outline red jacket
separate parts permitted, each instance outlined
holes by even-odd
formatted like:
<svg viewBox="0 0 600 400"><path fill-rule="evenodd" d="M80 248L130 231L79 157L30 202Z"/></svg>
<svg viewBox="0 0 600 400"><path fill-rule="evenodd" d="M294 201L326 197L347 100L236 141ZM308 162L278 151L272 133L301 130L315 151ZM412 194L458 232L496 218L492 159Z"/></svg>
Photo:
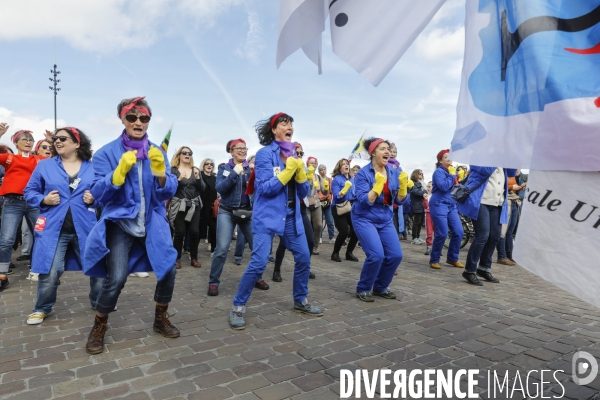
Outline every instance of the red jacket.
<svg viewBox="0 0 600 400"><path fill-rule="evenodd" d="M0 154L0 164L4 167L6 171L0 191L0 196L3 196L7 194L23 195L23 192L39 160L47 158L43 156L36 156L22 157L21 155L6 153L8 154ZM10 156L10 161L8 164L7 162Z"/></svg>

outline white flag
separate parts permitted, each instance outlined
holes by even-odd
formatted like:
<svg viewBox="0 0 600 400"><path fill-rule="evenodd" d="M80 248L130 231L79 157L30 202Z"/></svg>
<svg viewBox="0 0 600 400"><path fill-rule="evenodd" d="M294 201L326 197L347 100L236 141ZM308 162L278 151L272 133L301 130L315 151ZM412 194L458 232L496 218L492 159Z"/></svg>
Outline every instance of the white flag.
<svg viewBox="0 0 600 400"><path fill-rule="evenodd" d="M321 37L322 33L325 29L326 11L326 0L280 0L279 25L279 33L277 47L277 53L276 64L278 69L285 59L299 49L302 48L304 52L318 67L318 72L320 75L322 71L321 64L321 54L322 50Z"/></svg>
<svg viewBox="0 0 600 400"><path fill-rule="evenodd" d="M546 0L517 2L518 6L508 6L509 2L494 0L466 0L466 40L461 87L457 111L457 126L451 146L451 159L470 164L548 170L600 171L600 72L598 68L600 57L597 29L600 0L568 1Z"/></svg>
<svg viewBox="0 0 600 400"><path fill-rule="evenodd" d="M355 0L332 0L329 6L330 21L333 51L343 60L375 86L380 83L405 52L446 0L379 0L375 1Z"/></svg>
<svg viewBox="0 0 600 400"><path fill-rule="evenodd" d="M600 172L545 171L530 171L526 192L513 253L514 258L522 267L591 304L600 307L600 269L597 264L600 257L600 182Z"/></svg>

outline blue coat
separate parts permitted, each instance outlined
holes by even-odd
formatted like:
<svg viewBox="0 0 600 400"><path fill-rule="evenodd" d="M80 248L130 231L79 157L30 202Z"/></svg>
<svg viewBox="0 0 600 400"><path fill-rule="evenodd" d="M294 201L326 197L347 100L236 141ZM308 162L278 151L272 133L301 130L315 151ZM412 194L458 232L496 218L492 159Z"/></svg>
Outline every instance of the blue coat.
<svg viewBox="0 0 600 400"><path fill-rule="evenodd" d="M135 165L126 176L125 183L120 187L112 184L112 176L125 150L120 137L104 146L95 153L93 160L95 176L91 191L96 201L101 203L103 210L99 221L89 234L83 262L85 275L106 278L105 256L110 252L106 245L106 222L135 218L139 212L141 197L139 189L139 176ZM173 197L177 189L177 178L171 173L167 157L164 153L166 167L166 182L163 188L159 188L158 179L152 175L149 160L144 160L142 166L143 185L145 197L145 225L146 233L145 242L146 248L135 244L130 253L129 272L155 271L158 280L162 280L175 264L177 253L173 247L169 225L166 216L165 202Z"/></svg>
<svg viewBox="0 0 600 400"><path fill-rule="evenodd" d="M339 174L333 178L331 187L332 193L332 206L335 206L336 204L340 204L348 200L353 201L355 200L355 189L354 185L355 181L355 178L346 178L343 174ZM344 196L340 197L339 195L344 186L346 181L350 181L353 185L347 192Z"/></svg>
<svg viewBox="0 0 600 400"><path fill-rule="evenodd" d="M223 166L219 167L216 182L216 190L221 196L220 204L229 208L240 208L240 201L242 193L242 180L240 177L229 164L224 164ZM246 176L246 182L248 182L251 171L249 167L245 167L243 172ZM250 206L252 206L253 196L250 199Z"/></svg>
<svg viewBox="0 0 600 400"><path fill-rule="evenodd" d="M257 152L255 162L254 201L253 208L252 229L253 233L268 233L280 235L284 234L288 196L287 192L288 186L281 183L276 174L285 169L285 165L281 159L279 146L274 141L269 145L264 147ZM300 210L300 200L296 199L295 208L295 219L296 235L305 234ZM307 196L310 186L308 182L296 183L296 192L299 199Z"/></svg>
<svg viewBox="0 0 600 400"><path fill-rule="evenodd" d="M81 179L75 190L71 193L69 185L69 177L64 168L60 157L54 157L40 161L33 173L24 191L24 195L27 202L31 207L39 207L40 211L34 232L35 242L32 257L32 272L46 274L50 272L57 246L60 232L67 212L70 207L75 230L78 238L80 255L84 254L88 234L96 224L96 210L94 205L86 205L83 201L84 190L89 190L94 178L94 170L91 162L83 160L77 177ZM79 260L70 250L66 255L64 269L68 271L83 270ZM61 202L55 206L42 205L43 198L53 190L58 190Z"/></svg>
<svg viewBox="0 0 600 400"><path fill-rule="evenodd" d="M399 176L401 169L397 170L387 165L386 165L388 188L390 191L392 199L392 204L388 205L384 205L384 196L383 192L377 197L373 203L369 203L368 195L375 183L375 170L371 162L368 165L360 169L354 178L355 184L355 192L356 198L352 208L352 219L359 218L364 218L375 224L385 223L392 220L393 214L393 203L402 204L397 198L399 189Z"/></svg>
<svg viewBox="0 0 600 400"><path fill-rule="evenodd" d="M447 169L440 165L434 172L432 178L432 195L430 201L430 206L433 204L438 204L442 203L448 205L453 206L457 203L450 195L455 179L455 175L450 174Z"/></svg>
<svg viewBox="0 0 600 400"><path fill-rule="evenodd" d="M458 211L462 214L474 220L477 220L482 197L489 178L495 171L497 167L491 167L471 166L466 186L471 192L464 202L460 203L457 203ZM505 183L504 200L500 220L501 225L502 224L508 223L508 208L507 204L508 184L508 177L514 177L516 174L516 169L504 169Z"/></svg>

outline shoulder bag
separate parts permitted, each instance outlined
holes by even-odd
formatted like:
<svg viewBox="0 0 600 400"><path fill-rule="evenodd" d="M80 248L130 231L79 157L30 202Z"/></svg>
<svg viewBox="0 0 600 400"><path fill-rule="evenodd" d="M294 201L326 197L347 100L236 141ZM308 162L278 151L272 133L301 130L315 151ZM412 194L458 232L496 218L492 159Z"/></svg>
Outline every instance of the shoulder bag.
<svg viewBox="0 0 600 400"><path fill-rule="evenodd" d="M339 215L343 215L346 214L351 211L351 205L350 201L347 200L342 203L336 205L337 214Z"/></svg>
<svg viewBox="0 0 600 400"><path fill-rule="evenodd" d="M460 184L456 184L451 190L450 194L452 198L456 201L460 203L464 202L470 194L471 192L466 185ZM483 183L487 181L488 180L483 180L480 184L473 188L473 191L480 187Z"/></svg>

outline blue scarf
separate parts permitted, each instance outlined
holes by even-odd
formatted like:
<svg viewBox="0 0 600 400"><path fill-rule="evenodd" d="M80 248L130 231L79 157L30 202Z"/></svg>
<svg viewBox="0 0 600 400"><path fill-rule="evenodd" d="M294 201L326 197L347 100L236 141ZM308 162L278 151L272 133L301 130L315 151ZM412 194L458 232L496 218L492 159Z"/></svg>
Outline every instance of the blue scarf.
<svg viewBox="0 0 600 400"><path fill-rule="evenodd" d="M121 138L122 143L127 151L132 151L137 150L136 156L138 160L147 160L148 156L149 142L147 133L139 140L134 140L127 134L125 128L122 133Z"/></svg>

